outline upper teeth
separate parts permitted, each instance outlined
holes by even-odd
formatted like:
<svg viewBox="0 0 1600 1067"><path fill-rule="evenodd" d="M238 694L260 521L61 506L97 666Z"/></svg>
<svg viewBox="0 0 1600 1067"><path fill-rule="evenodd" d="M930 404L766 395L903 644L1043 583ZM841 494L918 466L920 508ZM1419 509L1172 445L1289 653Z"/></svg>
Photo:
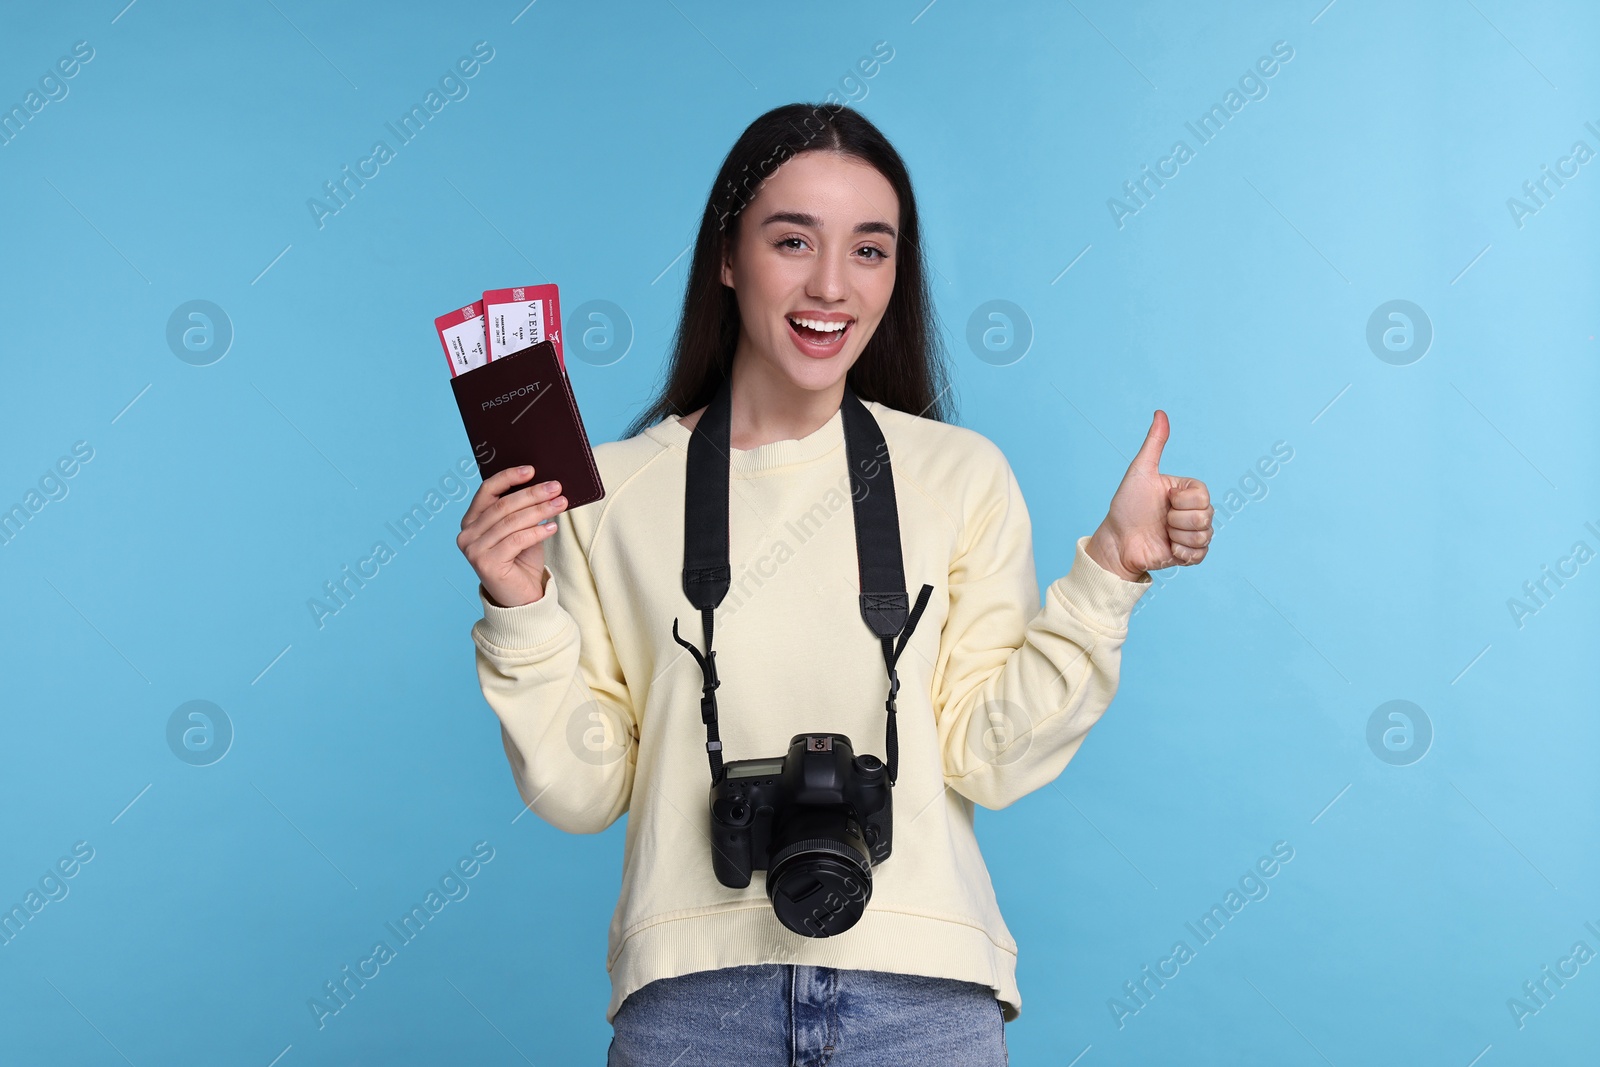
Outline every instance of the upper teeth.
<svg viewBox="0 0 1600 1067"><path fill-rule="evenodd" d="M792 317L790 321L820 332L833 332L842 330L850 324L846 321L827 322L796 317Z"/></svg>

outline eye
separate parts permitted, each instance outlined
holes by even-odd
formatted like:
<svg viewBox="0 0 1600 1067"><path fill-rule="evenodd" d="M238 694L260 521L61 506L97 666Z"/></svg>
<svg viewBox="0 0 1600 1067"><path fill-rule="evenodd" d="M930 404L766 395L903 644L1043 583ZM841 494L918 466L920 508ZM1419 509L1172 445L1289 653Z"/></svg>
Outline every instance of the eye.
<svg viewBox="0 0 1600 1067"><path fill-rule="evenodd" d="M783 249L794 250L794 245L805 245L805 239L797 236L788 236L779 239L774 242L774 246Z"/></svg>
<svg viewBox="0 0 1600 1067"><path fill-rule="evenodd" d="M875 246L867 245L858 251L865 252L875 253L875 255L863 257L870 259L875 259L883 260L888 258L888 254Z"/></svg>

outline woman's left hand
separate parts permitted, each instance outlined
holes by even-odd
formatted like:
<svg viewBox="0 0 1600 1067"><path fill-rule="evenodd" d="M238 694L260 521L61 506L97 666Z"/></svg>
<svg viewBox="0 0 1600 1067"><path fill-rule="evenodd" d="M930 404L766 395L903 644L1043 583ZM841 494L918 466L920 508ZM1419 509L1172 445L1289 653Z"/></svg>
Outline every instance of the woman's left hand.
<svg viewBox="0 0 1600 1067"><path fill-rule="evenodd" d="M1128 581L1141 580L1147 571L1197 564L1205 557L1213 532L1209 493L1205 484L1197 479L1163 474L1158 470L1161 453L1171 430L1164 410L1157 410L1146 438L1114 494L1107 515L1086 546L1087 553L1102 567Z"/></svg>

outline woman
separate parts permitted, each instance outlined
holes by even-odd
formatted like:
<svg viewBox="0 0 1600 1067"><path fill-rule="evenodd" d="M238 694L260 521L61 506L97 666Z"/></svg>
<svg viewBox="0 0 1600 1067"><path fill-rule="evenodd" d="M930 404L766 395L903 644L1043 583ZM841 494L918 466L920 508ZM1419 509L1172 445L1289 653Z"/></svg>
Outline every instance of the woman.
<svg viewBox="0 0 1600 1067"><path fill-rule="evenodd" d="M1015 953L973 832L974 803L999 809L1056 777L1113 698L1129 615L1155 569L1200 562L1210 541L1212 511L1204 484L1157 471L1167 420L1160 411L1097 531L1079 538L1071 571L1050 585L1041 611L1027 509L1005 456L981 434L949 423L912 186L900 157L874 126L852 109L786 105L756 119L727 154L703 214L664 392L620 440L595 447L607 498L571 513L553 483L497 495L534 474L528 467L487 478L465 513L458 542L480 578L485 617L473 627L479 675L524 802L556 828L598 833L628 811L622 889L610 929L612 1063L1004 1064L1004 1024L1019 1014ZM878 425L891 458L907 588L934 587L898 661L898 778L893 787L893 855L870 870L870 901L854 926L828 937L801 936L776 918L761 872L735 890L712 873L702 696L710 684L674 624L694 621L684 584L685 488L692 431L725 385L731 586L715 613L721 755L731 760L781 756L804 730L848 735L858 753L884 752L886 663L862 618L843 416L847 385Z"/></svg>

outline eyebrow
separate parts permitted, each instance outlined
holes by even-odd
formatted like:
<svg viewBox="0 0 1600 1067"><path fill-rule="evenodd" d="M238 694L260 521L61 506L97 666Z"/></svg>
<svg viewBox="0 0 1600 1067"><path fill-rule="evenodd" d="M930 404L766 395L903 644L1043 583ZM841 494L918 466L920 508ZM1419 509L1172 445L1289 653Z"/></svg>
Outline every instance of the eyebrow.
<svg viewBox="0 0 1600 1067"><path fill-rule="evenodd" d="M814 215L802 212L781 211L772 213L762 220L761 225L765 226L775 222L782 222L819 229L823 228L823 222ZM858 234L876 233L884 235L892 239L896 237L896 230L887 223L875 220L858 223L852 232Z"/></svg>

